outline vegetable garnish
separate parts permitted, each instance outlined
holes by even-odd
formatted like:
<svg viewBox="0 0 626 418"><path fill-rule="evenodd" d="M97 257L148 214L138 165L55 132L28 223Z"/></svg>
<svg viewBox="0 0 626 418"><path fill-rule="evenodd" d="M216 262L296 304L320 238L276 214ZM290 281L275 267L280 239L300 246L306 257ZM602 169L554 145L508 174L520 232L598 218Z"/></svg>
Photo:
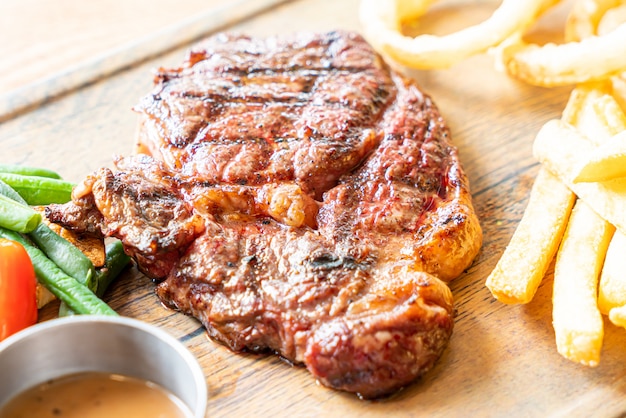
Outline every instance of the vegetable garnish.
<svg viewBox="0 0 626 418"><path fill-rule="evenodd" d="M66 274L37 247L29 242L19 233L2 228L0 228L0 238L4 238L16 241L23 245L31 259L38 280L58 298L65 303L74 311L79 314L117 315L117 313L104 302L95 295L89 288Z"/></svg>
<svg viewBox="0 0 626 418"><path fill-rule="evenodd" d="M70 182L58 179L46 177L32 176L0 172L0 179L9 185L23 197L29 205L46 205L52 203L65 203L71 199L71 194L74 184Z"/></svg>
<svg viewBox="0 0 626 418"><path fill-rule="evenodd" d="M102 297L109 286L121 272L130 262L130 257L124 251L122 241L116 240L106 245L106 261L103 268L96 270L96 272L86 283L87 287L93 291L98 297ZM59 316L65 316L75 314L65 303L61 303L59 310Z"/></svg>
<svg viewBox="0 0 626 418"><path fill-rule="evenodd" d="M28 254L22 245L14 241L4 239L0 239L0 341L5 338L37 322L36 283L37 283L33 266Z"/></svg>
<svg viewBox="0 0 626 418"><path fill-rule="evenodd" d="M20 246L26 254L35 278L35 290L38 282L61 301L60 314L87 314L116 315L118 314L100 299L106 288L128 263L130 259L124 252L121 242L113 242L107 247L105 267L96 269L90 258L78 247L49 226L46 222L41 222L44 217L30 206L52 203L64 203L70 200L73 184L63 180L56 173L46 169L0 164L0 239L9 240ZM34 290L35 312L37 308L37 291Z"/></svg>
<svg viewBox="0 0 626 418"><path fill-rule="evenodd" d="M61 179L61 176L57 172L47 169L43 168L26 166L14 164L6 164L0 163L0 173L10 173L31 176L46 177L56 179Z"/></svg>
<svg viewBox="0 0 626 418"><path fill-rule="evenodd" d="M95 274L92 262L75 246L49 228L45 223L40 223L36 227L30 231L22 231L18 230L18 232L30 232L29 236L38 247L67 274L84 284ZM6 197L14 200L17 204L30 210L25 199L10 186L0 179L0 199ZM0 211L0 225L11 230L16 230L16 229L2 223L3 213ZM38 214L41 220L41 214Z"/></svg>
<svg viewBox="0 0 626 418"><path fill-rule="evenodd" d="M41 215L32 209L0 194L0 226L19 232L26 233L33 231L41 221Z"/></svg>

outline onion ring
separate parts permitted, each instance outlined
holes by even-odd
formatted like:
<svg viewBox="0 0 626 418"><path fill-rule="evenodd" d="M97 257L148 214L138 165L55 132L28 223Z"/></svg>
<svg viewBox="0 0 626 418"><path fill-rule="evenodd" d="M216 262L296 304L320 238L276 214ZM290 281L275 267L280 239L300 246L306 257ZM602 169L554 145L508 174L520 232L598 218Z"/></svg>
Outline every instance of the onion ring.
<svg viewBox="0 0 626 418"><path fill-rule="evenodd" d="M622 73L626 68L626 23L619 25L615 30L601 36L592 36L577 42L570 42L558 45L552 43L541 46L534 44L527 44L521 40L506 47L501 52L501 58L505 69L512 76L533 85L551 87L594 81L610 77Z"/></svg>
<svg viewBox="0 0 626 418"><path fill-rule="evenodd" d="M598 34L598 27L604 16L608 10L625 3L621 0L579 0L573 6L567 18L565 29L565 40L568 42L575 42Z"/></svg>
<svg viewBox="0 0 626 418"><path fill-rule="evenodd" d="M540 45L524 42L520 33L506 41L499 50L500 64L511 76L533 85L551 87L582 83L606 79L620 74L626 70L626 22L612 22L603 26L605 17L618 6L624 4L625 0L579 0L571 10L566 23L565 36L566 42L562 44L551 43Z"/></svg>
<svg viewBox="0 0 626 418"><path fill-rule="evenodd" d="M561 0L504 0L488 19L476 25L468 27L448 35L440 36L425 34L414 37L404 36L401 32L402 22L417 19L424 15L434 0L395 0L391 1L371 0L362 0L360 4L360 21L366 38L376 49L401 64L418 69L436 69L447 68L470 56L484 52L500 43L515 33L523 32L532 25L542 13Z"/></svg>

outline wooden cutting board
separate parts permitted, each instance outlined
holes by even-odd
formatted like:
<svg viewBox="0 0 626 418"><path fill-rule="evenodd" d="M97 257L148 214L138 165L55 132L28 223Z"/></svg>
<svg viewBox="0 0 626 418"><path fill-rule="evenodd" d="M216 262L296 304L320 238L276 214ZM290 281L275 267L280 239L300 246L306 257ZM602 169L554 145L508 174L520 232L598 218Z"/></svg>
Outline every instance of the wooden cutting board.
<svg viewBox="0 0 626 418"><path fill-rule="evenodd" d="M626 331L606 322L605 342L600 365L594 369L572 363L557 355L551 321L551 273L545 278L533 302L523 306L506 306L494 300L483 283L502 253L522 215L538 166L530 151L534 137L544 122L560 116L572 88L543 89L522 84L495 70L492 56L482 55L467 60L447 70L408 72L434 99L451 128L464 168L470 179L475 207L484 229L484 246L471 268L451 285L459 312L450 345L435 368L422 379L391 398L368 402L318 385L306 370L272 357L234 353L210 340L198 322L162 307L153 292L154 284L134 269L123 275L106 296L107 302L121 314L154 323L176 336L195 354L203 366L209 387L207 416L214 417L442 417L540 417L551 416L610 417L626 415ZM110 166L113 154L127 154L132 151L137 117L130 109L152 86L151 68L178 64L184 55L183 47L110 76L0 124L0 161L50 167L74 182L101 166ZM356 0L302 0L289 2L229 27L255 35L302 30L359 29ZM485 18L499 2L444 2L425 30L446 31ZM562 31L557 11L537 28L535 36L551 36ZM42 310L40 320L53 318L57 307L53 304Z"/></svg>

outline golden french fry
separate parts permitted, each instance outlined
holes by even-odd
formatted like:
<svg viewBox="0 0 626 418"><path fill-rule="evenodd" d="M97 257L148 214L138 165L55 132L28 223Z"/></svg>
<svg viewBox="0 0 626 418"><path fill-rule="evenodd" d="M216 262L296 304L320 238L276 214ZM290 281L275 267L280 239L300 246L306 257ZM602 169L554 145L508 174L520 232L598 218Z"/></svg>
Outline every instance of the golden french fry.
<svg viewBox="0 0 626 418"><path fill-rule="evenodd" d="M571 93L565 108L561 119L565 122L576 127L583 132L600 130L602 135L608 129L601 122L605 119L598 113L600 108L593 103L613 97L611 95L613 87L611 82L607 80L585 83L577 86ZM609 137L616 133L611 133Z"/></svg>
<svg viewBox="0 0 626 418"><path fill-rule="evenodd" d="M532 189L526 210L514 234L496 266L486 280L486 285L496 299L508 304L527 303L532 300L559 245L575 200L575 195L559 180L542 167L539 172ZM596 101L610 93L611 85L605 82L578 86L571 94L562 117L565 122L572 124L580 124L590 128L597 123L596 113L590 111Z"/></svg>
<svg viewBox="0 0 626 418"><path fill-rule="evenodd" d="M605 94L593 100L592 107L592 114L590 117L594 123L587 121L587 124L577 125L579 130L597 144L601 144L618 134L626 130L626 116L620 105L615 99L613 95Z"/></svg>
<svg viewBox="0 0 626 418"><path fill-rule="evenodd" d="M574 183L572 180L576 173L577 163L586 156L592 153L595 147L591 141L571 126L554 119L543 126L536 137L533 148L534 155L548 169L569 187L579 198L583 200L607 221L626 234L626 178L620 178L600 183Z"/></svg>
<svg viewBox="0 0 626 418"><path fill-rule="evenodd" d="M401 32L402 24L410 20L417 19L424 15L433 0L395 0L389 1L361 0L359 14L363 34L375 48L401 64L414 68L423 69L446 68L468 57L488 50L515 33L522 32L531 26L542 13L561 0L504 0L490 18L478 24L444 36L426 34L415 37L404 36Z"/></svg>
<svg viewBox="0 0 626 418"><path fill-rule="evenodd" d="M609 313L608 315L611 322L616 325L621 327L626 328L626 306L622 306L620 307L612 308Z"/></svg>
<svg viewBox="0 0 626 418"><path fill-rule="evenodd" d="M520 40L512 43L500 51L500 59L508 74L523 81L533 85L548 87L582 83L595 80L604 79L622 72L626 69L626 22L612 31L601 36L591 36L578 41L574 41L561 44L548 43L544 45L530 44Z"/></svg>
<svg viewBox="0 0 626 418"><path fill-rule="evenodd" d="M557 256L554 275L553 304L553 322L558 352L569 360L590 366L595 366L599 363L604 331L602 317L597 305L597 293L598 279L606 251L615 229L595 213L585 202L578 200L574 207Z"/></svg>
<svg viewBox="0 0 626 418"><path fill-rule="evenodd" d="M573 182L581 182L604 181L620 177L626 172L626 166L622 167L623 158L619 156L622 143L626 151L626 115L615 97L613 85L609 80L599 83L590 83L577 87L572 93L564 114L568 116L574 126L592 142L598 147L592 151L591 155L585 155L577 169L578 173L573 175Z"/></svg>
<svg viewBox="0 0 626 418"><path fill-rule="evenodd" d="M590 154L594 149L594 145L589 139L585 137L574 127L560 120L552 120L545 123L539 131L535 138L533 145L533 153L535 158L539 161L568 186L571 186L575 171L579 160ZM586 184L578 184L578 186L586 186Z"/></svg>
<svg viewBox="0 0 626 418"><path fill-rule="evenodd" d="M601 313L608 315L612 309L617 307L626 306L626 235L618 231L614 235L609 245L600 278L598 293L598 307Z"/></svg>
<svg viewBox="0 0 626 418"><path fill-rule="evenodd" d="M622 73L618 75L611 78L612 86L612 90L613 96L616 101L619 105L622 110L626 110L626 73Z"/></svg>
<svg viewBox="0 0 626 418"><path fill-rule="evenodd" d="M519 304L531 302L553 258L561 240L570 212L575 200L575 195L559 180L542 167L538 174L531 191L529 201L523 216L514 234L496 266L486 280L486 285L496 299L508 304Z"/></svg>
<svg viewBox="0 0 626 418"><path fill-rule="evenodd" d="M578 168L578 173L573 177L573 182L600 182L622 177L626 177L626 131L623 131L595 149Z"/></svg>

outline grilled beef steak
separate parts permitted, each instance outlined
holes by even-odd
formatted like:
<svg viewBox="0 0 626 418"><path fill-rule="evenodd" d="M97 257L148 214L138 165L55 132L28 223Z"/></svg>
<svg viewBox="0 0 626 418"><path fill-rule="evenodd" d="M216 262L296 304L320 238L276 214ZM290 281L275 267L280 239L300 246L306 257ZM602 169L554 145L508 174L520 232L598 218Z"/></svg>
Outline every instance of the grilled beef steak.
<svg viewBox="0 0 626 418"><path fill-rule="evenodd" d="M142 116L138 143L141 154L116 160L116 170L102 169L87 178L74 192L73 203L48 208L48 217L69 227L120 238L143 272L160 283L155 290L164 304L200 319L212 337L235 350L272 351L295 363L303 363L324 385L370 397L384 396L410 383L434 365L453 332L454 300L445 282L459 275L470 264L481 246L481 229L472 208L468 185L446 126L434 104L415 84L392 71L360 36L346 31L259 39L224 34L208 39L190 52L181 68L158 70L155 89L136 107Z"/></svg>

